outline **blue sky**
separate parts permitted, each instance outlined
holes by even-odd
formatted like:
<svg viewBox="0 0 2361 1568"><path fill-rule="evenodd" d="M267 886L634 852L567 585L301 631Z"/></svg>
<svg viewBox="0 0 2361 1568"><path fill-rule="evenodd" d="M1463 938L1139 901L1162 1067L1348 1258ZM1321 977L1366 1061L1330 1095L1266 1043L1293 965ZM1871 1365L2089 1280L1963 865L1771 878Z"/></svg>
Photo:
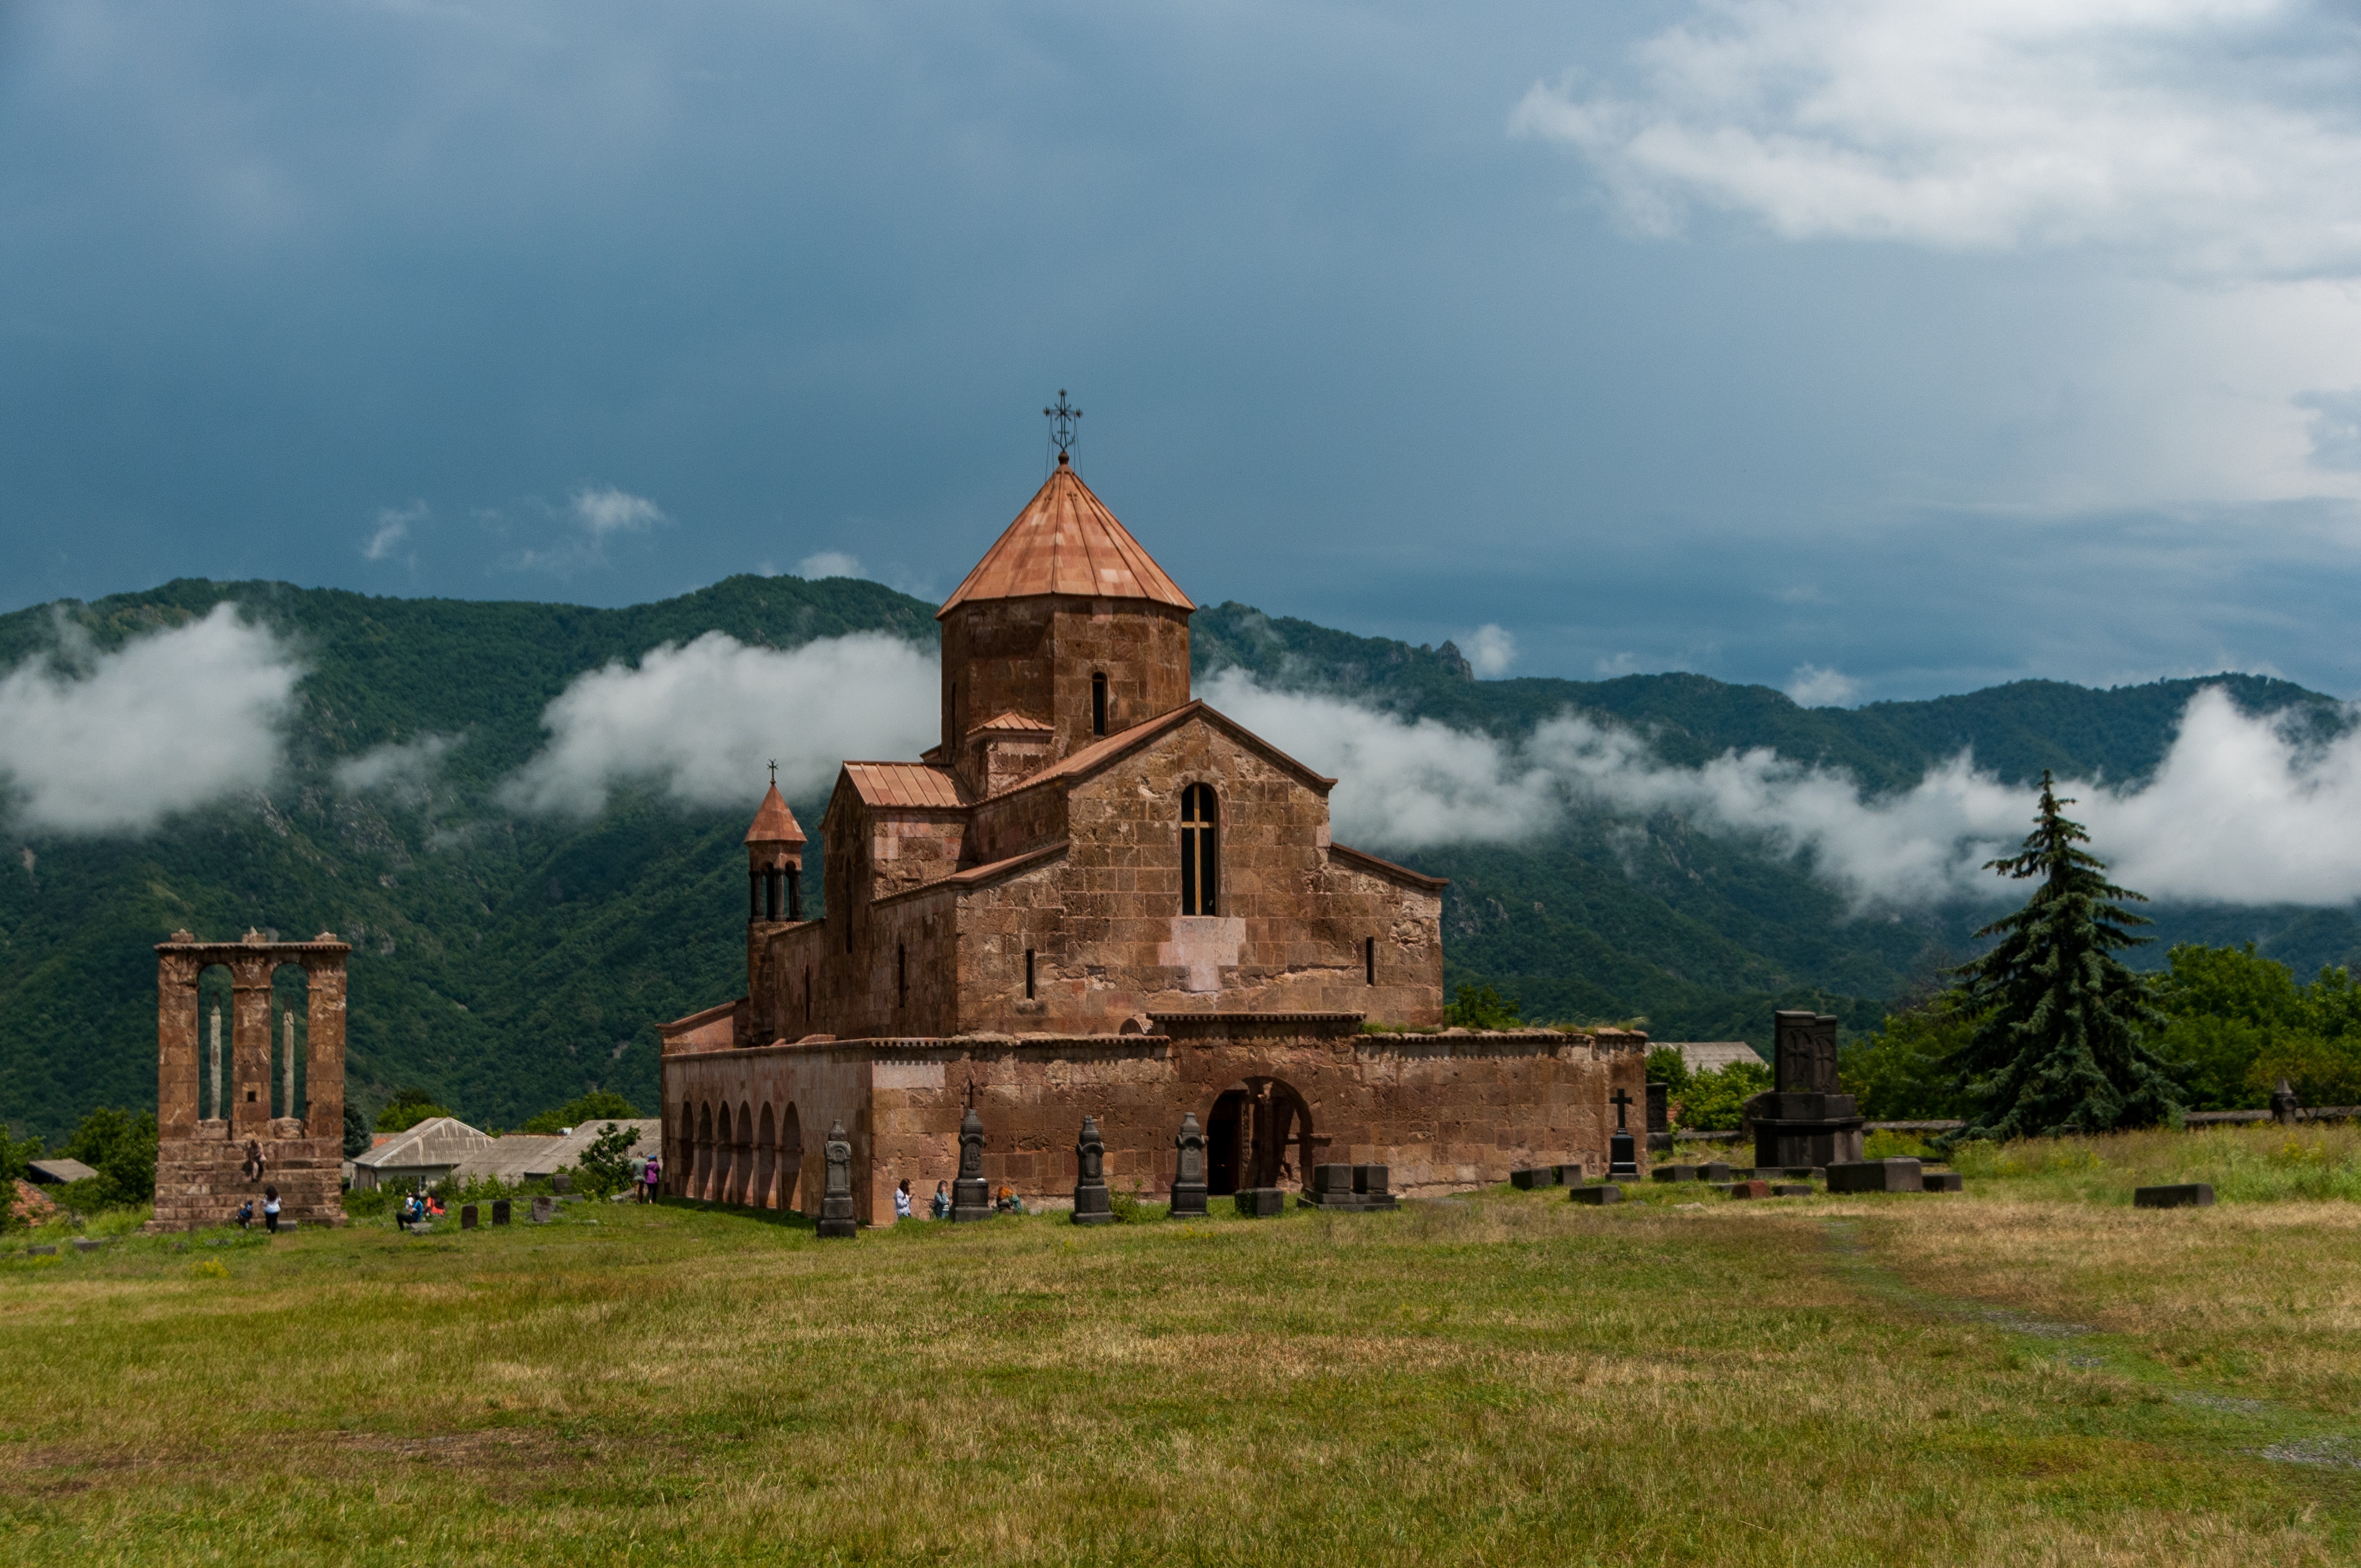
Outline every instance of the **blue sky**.
<svg viewBox="0 0 2361 1568"><path fill-rule="evenodd" d="M1042 404L1066 387L1084 411L1082 472L1193 595L1422 641L1498 627L1496 671L1571 676L1684 667L1834 701L1924 696L2031 674L2103 684L2241 667L2361 695L2348 629L2361 564L2361 38L2351 13L2265 0L2114 0L2076 9L1951 0L1491 7L337 4L19 4L0 10L0 507L10 607L194 576L264 576L388 593L631 602L834 554L910 592L947 591L1043 477Z"/></svg>

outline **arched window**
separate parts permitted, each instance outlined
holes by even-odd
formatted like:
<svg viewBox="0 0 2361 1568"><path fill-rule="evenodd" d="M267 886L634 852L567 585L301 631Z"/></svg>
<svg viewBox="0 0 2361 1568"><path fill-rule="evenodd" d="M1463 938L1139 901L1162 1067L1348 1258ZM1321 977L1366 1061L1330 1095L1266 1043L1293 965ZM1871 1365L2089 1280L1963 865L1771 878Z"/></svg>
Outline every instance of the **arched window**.
<svg viewBox="0 0 2361 1568"><path fill-rule="evenodd" d="M1180 842L1181 862L1181 914L1191 916L1213 916L1218 912L1219 862L1215 794L1210 784L1198 784L1186 786L1181 795Z"/></svg>
<svg viewBox="0 0 2361 1568"><path fill-rule="evenodd" d="M1092 674L1093 735L1103 737L1108 733L1109 711L1107 677L1102 671Z"/></svg>

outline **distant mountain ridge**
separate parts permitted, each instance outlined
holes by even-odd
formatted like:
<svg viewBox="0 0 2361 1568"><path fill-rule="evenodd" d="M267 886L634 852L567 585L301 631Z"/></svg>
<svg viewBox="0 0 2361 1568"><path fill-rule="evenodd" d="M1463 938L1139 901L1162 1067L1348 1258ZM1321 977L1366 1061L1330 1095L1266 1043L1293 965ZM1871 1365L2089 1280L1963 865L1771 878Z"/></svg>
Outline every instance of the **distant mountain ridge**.
<svg viewBox="0 0 2361 1568"><path fill-rule="evenodd" d="M497 804L494 787L541 748L543 710L581 673L714 630L771 649L864 630L933 646L933 606L864 580L737 576L677 598L614 609L538 603L393 598L263 582L173 581L155 589L0 615L0 665L14 667L78 627L100 651L232 602L277 631L305 663L284 784L130 839L25 833L0 875L0 1120L56 1133L92 1103L153 1103L153 942L179 925L225 937L253 926L339 931L352 940L351 1080L362 1104L414 1083L482 1124L510 1124L595 1085L653 1102L656 1023L736 993L741 985L740 835L754 802L709 812L626 791L589 822L518 816ZM1400 851L1396 857L1455 880L1444 912L1448 978L1497 983L1539 1018L1649 1018L1660 1037L1762 1038L1773 1005L1813 1003L1865 1027L1931 953L1962 943L1967 914L1861 920L1795 863L1666 817L1634 824L1581 814L1530 842ZM1806 710L1775 691L1688 675L1477 681L1456 651L1355 635L1224 602L1193 620L1197 674L1235 664L1271 686L1330 692L1399 714L1514 737L1568 707L1639 727L1668 762L1693 764L1753 746L1850 771L1872 790L1903 788L1963 748L2012 781L2041 771L2134 781L2157 766L2191 694L2219 685L2247 712L2287 710L2324 736L2351 722L2334 700L2284 682L2241 674L2104 690L2032 681L1929 702ZM2261 941L2301 970L2355 952L2361 930L2343 910L2166 911L2166 934ZM374 747L431 734L465 735L416 796L340 794L331 770ZM824 801L793 800L809 828Z"/></svg>

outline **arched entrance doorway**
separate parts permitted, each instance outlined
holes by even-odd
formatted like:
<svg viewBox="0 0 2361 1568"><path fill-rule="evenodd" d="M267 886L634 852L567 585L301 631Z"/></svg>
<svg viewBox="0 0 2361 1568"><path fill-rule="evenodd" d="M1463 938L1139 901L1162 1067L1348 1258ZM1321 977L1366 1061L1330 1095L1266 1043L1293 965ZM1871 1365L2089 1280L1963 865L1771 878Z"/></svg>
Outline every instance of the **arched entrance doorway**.
<svg viewBox="0 0 2361 1568"><path fill-rule="evenodd" d="M1251 1077L1218 1095L1205 1122L1208 1190L1212 1195L1232 1194L1243 1189L1299 1185L1305 1181L1313 1157L1312 1126L1308 1103L1293 1086L1275 1078Z"/></svg>

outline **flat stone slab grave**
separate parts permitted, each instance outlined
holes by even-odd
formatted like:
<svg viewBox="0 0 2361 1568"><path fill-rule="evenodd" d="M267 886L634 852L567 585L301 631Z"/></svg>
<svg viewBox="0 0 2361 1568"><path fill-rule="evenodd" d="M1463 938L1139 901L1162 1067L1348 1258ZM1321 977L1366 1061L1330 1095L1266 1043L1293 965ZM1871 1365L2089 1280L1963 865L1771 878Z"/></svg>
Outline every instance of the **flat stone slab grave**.
<svg viewBox="0 0 2361 1568"><path fill-rule="evenodd" d="M2213 1190L2208 1182L2151 1186L2136 1189L2134 1195L2134 1207L2138 1208L2163 1209L2169 1208L2213 1206L2216 1201Z"/></svg>
<svg viewBox="0 0 2361 1568"><path fill-rule="evenodd" d="M1560 1185L1559 1167L1546 1166L1513 1169L1510 1173L1511 1185L1520 1190L1534 1190Z"/></svg>
<svg viewBox="0 0 2361 1568"><path fill-rule="evenodd" d="M1620 1187L1610 1182L1573 1188L1568 1193L1571 1201L1597 1206L1621 1202L1624 1195Z"/></svg>
<svg viewBox="0 0 2361 1568"><path fill-rule="evenodd" d="M1963 1179L1959 1172L1922 1172L1923 1190L1929 1192L1959 1192L1964 1190Z"/></svg>
<svg viewBox="0 0 2361 1568"><path fill-rule="evenodd" d="M1699 1179L1700 1166L1692 1164L1674 1164L1655 1167L1652 1172L1652 1180L1658 1182L1693 1182Z"/></svg>
<svg viewBox="0 0 2361 1568"><path fill-rule="evenodd" d="M1810 1183L1770 1183L1770 1195L1773 1197L1806 1197L1814 1196L1817 1190Z"/></svg>
<svg viewBox="0 0 2361 1568"><path fill-rule="evenodd" d="M1279 1188L1242 1189L1234 1196L1236 1212L1241 1217L1253 1218L1277 1217L1284 1212L1284 1193Z"/></svg>
<svg viewBox="0 0 2361 1568"><path fill-rule="evenodd" d="M1913 1157L1884 1160L1833 1163L1826 1168L1828 1189L1830 1193L1912 1192L1925 1190L1921 1163Z"/></svg>

